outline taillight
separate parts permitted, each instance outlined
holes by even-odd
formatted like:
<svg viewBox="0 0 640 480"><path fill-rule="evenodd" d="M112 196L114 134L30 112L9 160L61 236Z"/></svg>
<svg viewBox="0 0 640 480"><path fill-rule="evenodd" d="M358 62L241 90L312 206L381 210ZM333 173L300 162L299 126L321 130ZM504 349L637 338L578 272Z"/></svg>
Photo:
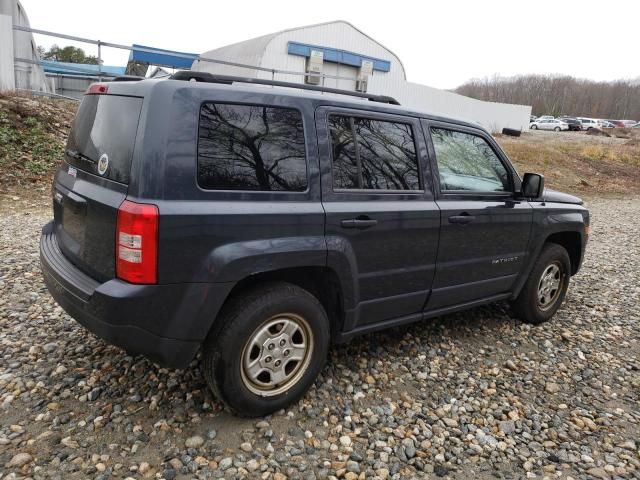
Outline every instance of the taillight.
<svg viewBox="0 0 640 480"><path fill-rule="evenodd" d="M108 86L103 84L95 83L90 85L85 93L86 94L106 94L108 91Z"/></svg>
<svg viewBox="0 0 640 480"><path fill-rule="evenodd" d="M157 206L152 204L142 204L125 200L118 208L116 236L116 276L130 283L143 284L157 284L158 221L159 215Z"/></svg>

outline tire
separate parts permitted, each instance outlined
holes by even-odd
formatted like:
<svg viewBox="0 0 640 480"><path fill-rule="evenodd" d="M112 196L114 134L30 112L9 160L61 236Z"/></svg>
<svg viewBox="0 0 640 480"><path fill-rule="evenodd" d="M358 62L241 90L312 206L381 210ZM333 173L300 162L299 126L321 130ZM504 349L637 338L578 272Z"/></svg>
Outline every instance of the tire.
<svg viewBox="0 0 640 480"><path fill-rule="evenodd" d="M559 132L561 131L560 127L556 127L555 126L554 131Z"/></svg>
<svg viewBox="0 0 640 480"><path fill-rule="evenodd" d="M536 125L532 125L530 128L530 129L537 130L538 128Z"/></svg>
<svg viewBox="0 0 640 480"><path fill-rule="evenodd" d="M554 315L561 305L566 295L571 271L571 266L568 253L562 246L552 243L547 243L543 248L528 278L519 295L512 304L515 314L524 322L537 325L546 322ZM547 285L551 287L545 296L540 293L546 291L545 286L541 284L546 274L548 279L557 278L558 282L556 290L552 288L553 282L549 281ZM556 276L554 268L558 268ZM550 273L555 273L549 278Z"/></svg>
<svg viewBox="0 0 640 480"><path fill-rule="evenodd" d="M522 132L519 130L507 128L503 128L502 130L502 134L509 136L518 137L520 137Z"/></svg>
<svg viewBox="0 0 640 480"><path fill-rule="evenodd" d="M286 407L297 401L310 387L325 364L330 337L329 322L324 308L316 298L307 291L294 285L282 282L274 282L260 285L242 292L229 301L218 317L203 346L203 368L205 379L214 393L233 414L246 417L263 416Z"/></svg>

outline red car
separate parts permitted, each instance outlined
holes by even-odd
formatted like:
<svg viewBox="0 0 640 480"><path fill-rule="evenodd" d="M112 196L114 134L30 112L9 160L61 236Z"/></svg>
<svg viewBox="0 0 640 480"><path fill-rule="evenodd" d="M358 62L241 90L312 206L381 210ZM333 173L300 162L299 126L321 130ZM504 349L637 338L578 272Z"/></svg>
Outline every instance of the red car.
<svg viewBox="0 0 640 480"><path fill-rule="evenodd" d="M620 120L606 120L616 126L614 127L617 128L626 128L626 126L624 122Z"/></svg>

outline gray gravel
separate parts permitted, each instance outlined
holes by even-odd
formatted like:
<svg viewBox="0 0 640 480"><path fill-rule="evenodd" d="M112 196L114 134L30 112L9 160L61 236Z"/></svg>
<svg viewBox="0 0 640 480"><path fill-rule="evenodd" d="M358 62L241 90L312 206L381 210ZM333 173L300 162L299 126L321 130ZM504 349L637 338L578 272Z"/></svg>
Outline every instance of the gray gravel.
<svg viewBox="0 0 640 480"><path fill-rule="evenodd" d="M48 295L40 277L37 248L40 227L50 216L49 210L6 198L0 213L0 479L13 478L221 478L409 478L432 477L475 478L640 478L640 229L638 225L639 200L594 199L589 202L593 217L592 237L583 271L573 279L566 303L550 324L533 328L511 318L505 303L356 339L348 345L332 348L330 361L313 389L293 408L261 420L238 419L224 413L203 382L197 360L185 372L162 369L142 358L135 358L89 334L59 308Z"/></svg>

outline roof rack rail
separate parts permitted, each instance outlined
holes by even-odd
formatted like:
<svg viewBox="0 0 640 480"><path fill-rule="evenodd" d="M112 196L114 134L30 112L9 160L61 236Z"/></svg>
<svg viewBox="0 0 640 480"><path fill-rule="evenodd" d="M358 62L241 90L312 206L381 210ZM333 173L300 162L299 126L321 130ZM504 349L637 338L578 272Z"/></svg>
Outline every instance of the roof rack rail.
<svg viewBox="0 0 640 480"><path fill-rule="evenodd" d="M119 75L110 80L116 82L121 81L140 81L145 79L145 77L132 75Z"/></svg>
<svg viewBox="0 0 640 480"><path fill-rule="evenodd" d="M392 97L388 96L371 94L360 92L355 92L334 88L280 81L245 77L240 77L221 75L215 75L208 72L198 72L183 70L175 73L167 78L175 80L228 84L239 83L244 83L284 87L323 92L351 96L368 99L370 101L397 105L401 105L398 101Z"/></svg>

